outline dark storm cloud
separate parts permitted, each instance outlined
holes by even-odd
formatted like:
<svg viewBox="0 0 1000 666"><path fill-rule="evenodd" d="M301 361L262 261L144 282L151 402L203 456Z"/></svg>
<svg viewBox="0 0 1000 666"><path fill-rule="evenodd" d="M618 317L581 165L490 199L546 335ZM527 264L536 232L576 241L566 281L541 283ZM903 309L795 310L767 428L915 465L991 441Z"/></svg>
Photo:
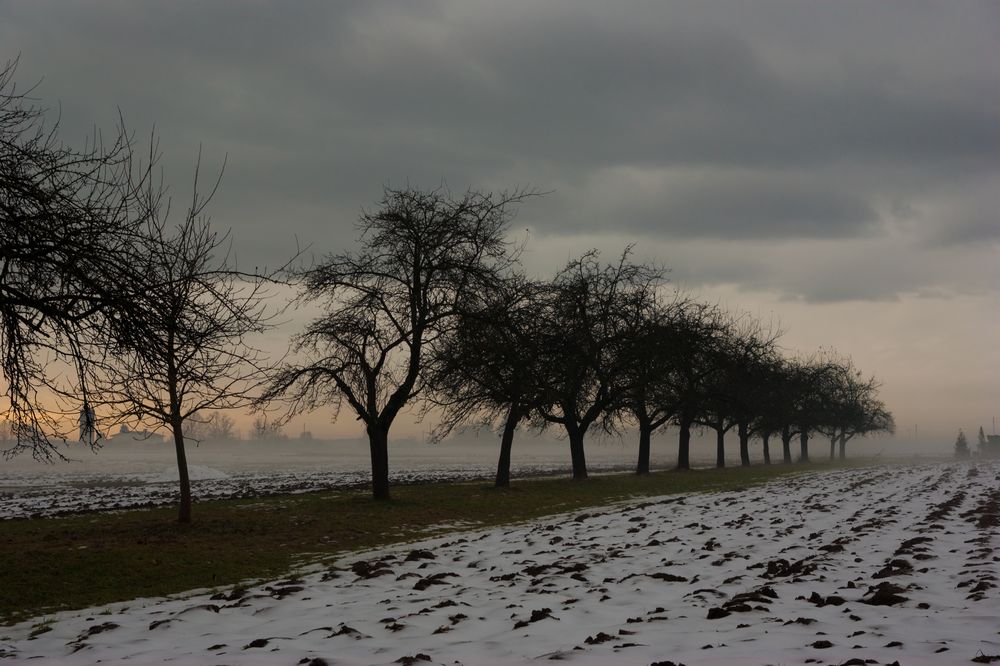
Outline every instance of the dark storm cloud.
<svg viewBox="0 0 1000 666"><path fill-rule="evenodd" d="M570 2L266 2L54 3L23 0L0 5L0 58L20 54L26 83L45 77L39 96L62 104L64 125L72 136L112 122L118 106L136 130L158 129L169 179L182 195L200 143L209 167L230 156L223 187L212 209L217 222L234 228L240 250L250 262L278 261L267 254L289 249L293 235L325 253L351 244L358 210L379 198L383 184L499 188L529 184L554 193L526 205L518 222L544 238L603 233L619 245L638 238L656 242L801 240L815 252L839 253L836 243L900 234L925 247L994 243L1000 238L995 192L1000 176L1000 76L996 67L1000 13L991 3L638 2L625 4ZM763 266L743 274L747 283L825 300L843 293L878 298L935 284L934 268L914 277L902 253L873 270L860 266L850 278L814 282ZM719 267L702 271L707 284L725 275ZM801 261L796 252L782 263Z"/></svg>

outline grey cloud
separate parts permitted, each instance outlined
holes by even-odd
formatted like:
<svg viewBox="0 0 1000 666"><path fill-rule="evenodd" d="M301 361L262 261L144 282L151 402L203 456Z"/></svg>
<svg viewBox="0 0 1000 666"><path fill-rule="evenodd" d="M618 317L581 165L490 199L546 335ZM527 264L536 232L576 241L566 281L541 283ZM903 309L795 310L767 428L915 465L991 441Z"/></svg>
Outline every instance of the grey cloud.
<svg viewBox="0 0 1000 666"><path fill-rule="evenodd" d="M669 278L673 286L693 294L723 286L732 287L742 293L771 293L785 301L813 304L871 301L892 302L924 297L949 298L959 295L987 296L996 293L1000 278L1000 265L995 260L995 248L987 243L972 248L958 245L929 247L893 237L882 237L874 239L808 239L743 241L725 244L710 239L679 242L648 238L633 248L638 260L663 262L670 269ZM592 247L598 248L607 260L619 256L624 246L621 235L608 232L577 237L550 236L531 239L533 249L524 259L531 274L541 277L549 276L567 260Z"/></svg>
<svg viewBox="0 0 1000 666"><path fill-rule="evenodd" d="M945 205L935 205L930 212L924 214L925 241L926 245L1000 244L1000 173L995 173L981 181L959 189Z"/></svg>
<svg viewBox="0 0 1000 666"><path fill-rule="evenodd" d="M140 135L155 124L162 139L166 172L179 196L184 191L200 143L209 166L228 153L230 166L211 213L220 224L233 227L238 249L247 261L273 263L295 235L323 252L350 246L359 207L376 201L384 184L504 187L529 184L554 193L525 205L517 223L564 245L583 234L617 234L618 246L632 240L678 247L708 239L741 254L744 242L821 239L831 247L856 239L877 242L901 233L907 245L965 247L998 239L996 196L979 183L998 181L1000 167L1000 76L994 66L1000 11L990 2L927 3L637 2L613 6L603 2L337 2L89 3L85 5L14 0L0 6L0 44L21 55L25 83L46 77L37 94L61 105L68 139L114 121L117 106ZM935 265L859 278L835 273L816 281L781 268L796 262L774 254L770 262L706 262L698 280L743 280L806 298L882 297L950 281L947 270Z"/></svg>
<svg viewBox="0 0 1000 666"><path fill-rule="evenodd" d="M572 213L568 217L543 218L537 229L543 233L568 233L574 229L587 231L610 229L645 237L739 239L782 238L840 238L872 235L878 231L879 215L868 199L870 194L866 189L855 190L850 185L829 180L834 177L826 173L808 174L795 170L733 169L670 169L666 170L623 168L600 173L591 182L555 192L546 204L552 211L562 209Z"/></svg>
<svg viewBox="0 0 1000 666"><path fill-rule="evenodd" d="M895 301L927 294L985 294L995 290L1000 271L991 259L994 254L987 245L971 251L960 247L918 248L897 239L885 238L875 241L851 241L835 244L823 241L793 241L777 246L761 243L745 245L742 249L705 248L685 253L685 264L676 271L696 284L734 283L744 290L768 291L780 294L784 299L812 303L826 303L852 301ZM732 264L730 280L720 280L709 267L713 262Z"/></svg>

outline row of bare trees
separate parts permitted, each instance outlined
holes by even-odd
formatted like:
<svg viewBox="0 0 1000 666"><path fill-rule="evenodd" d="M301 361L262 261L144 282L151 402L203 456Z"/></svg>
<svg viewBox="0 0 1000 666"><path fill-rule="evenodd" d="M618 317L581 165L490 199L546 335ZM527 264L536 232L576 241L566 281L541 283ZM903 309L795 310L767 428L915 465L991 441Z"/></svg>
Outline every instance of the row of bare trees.
<svg viewBox="0 0 1000 666"><path fill-rule="evenodd" d="M877 397L878 384L839 359L790 360L778 353L777 333L747 318L666 290L664 268L635 262L629 250L609 265L594 250L569 263L549 280L531 280L518 271L518 247L510 242L507 229L518 205L536 194L532 191L451 193L447 190L387 189L377 209L361 214L358 251L328 255L307 268L242 271L231 257L229 235L215 231L204 213L219 183L201 196L196 168L192 198L175 223L170 221L171 197L153 170L159 157L154 140L141 160L123 123L108 144L98 141L78 152L63 145L41 111L13 84L14 62L0 71L0 351L15 444L8 454L28 450L43 460L61 456L58 442L67 436L62 416L80 410L81 433L96 433L92 419L138 422L171 432L179 469L181 522L192 519L184 439L206 422L211 411L281 403L285 418L322 407L348 410L363 423L370 443L373 495L389 498L389 434L402 411L419 405L439 418L438 438L463 423L495 424L502 432L497 485L509 484L512 442L518 426L561 429L567 436L574 478L587 477L585 442L592 430L617 431L634 426L639 431L638 473L648 473L651 435L670 424L679 427L678 467L688 468L691 429L710 428L718 433L719 465L724 464L724 435L736 427L743 464L749 464L748 441L759 436L769 461L769 438L780 435L787 462L792 438L799 435L803 460L811 433L825 433L843 449L852 437L892 427L891 417ZM273 323L266 286L279 281L299 286L299 302L321 307L322 313L294 338L286 361L271 367L252 339Z"/></svg>
<svg viewBox="0 0 1000 666"><path fill-rule="evenodd" d="M638 430L637 474L650 471L650 443L653 433L670 425L679 428L677 468L689 469L691 429L700 427L716 432L718 467L725 466L725 435L735 428L738 435L741 464L750 465L749 442L754 437L761 439L765 463L771 463L770 439L781 437L783 461L791 463L791 438L799 436L801 460L809 460L808 441L812 433L826 434L844 457L846 444L852 437L893 429L892 417L878 396L878 381L863 377L850 361L828 354L805 360L785 357L777 345L778 333L746 315L737 315L664 289L662 269L630 262L628 251L616 263L602 266L595 251L569 263L550 283L530 282L518 277L477 304L464 315L428 364L432 387L430 400L445 411L438 435L470 420L502 427L501 452L496 484L508 484L510 451L515 426L524 420L539 428L561 426L569 442L574 478L587 477L583 438L594 426L606 431Z"/></svg>
<svg viewBox="0 0 1000 666"><path fill-rule="evenodd" d="M753 436L762 439L765 461L770 462L770 438L781 437L783 459L790 463L792 437L800 438L800 460L809 461L808 440L814 433L825 433L842 451L853 436L893 429L892 418L878 397L878 381L864 378L849 361L826 354L807 361L784 357L777 343L778 333L746 315L737 315L666 289L664 268L634 261L629 249L614 263L604 264L595 250L571 261L549 281L532 280L517 272L517 248L507 241L507 228L516 206L534 193L522 191L495 194L471 191L455 198L447 191L387 190L377 210L361 215L360 251L329 256L297 276L302 280L302 300L322 305L323 312L294 340L293 359L278 370L257 405L285 401L288 416L327 406L338 412L346 405L365 426L371 448L372 488L375 498L389 498L388 440L391 426L405 406L418 403L439 420L434 436L441 439L457 426L472 423L494 425L501 433L496 484L509 485L512 444L518 425L560 429L567 439L574 478L587 478L585 438L594 428L613 433L634 426L639 434L637 473L649 473L652 433L671 425L679 427L678 468L689 469L691 429L708 428L717 433L717 465L725 465L725 433L737 429L742 464L750 465L749 442Z"/></svg>

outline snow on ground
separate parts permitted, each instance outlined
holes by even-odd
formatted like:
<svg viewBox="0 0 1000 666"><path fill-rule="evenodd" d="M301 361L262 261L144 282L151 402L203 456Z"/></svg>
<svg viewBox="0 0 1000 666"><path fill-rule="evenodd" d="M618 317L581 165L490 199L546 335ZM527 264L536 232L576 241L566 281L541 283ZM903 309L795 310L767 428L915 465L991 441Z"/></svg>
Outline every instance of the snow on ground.
<svg viewBox="0 0 1000 666"><path fill-rule="evenodd" d="M41 518L91 512L174 505L178 502L178 472L175 465L159 472L118 475L86 474L64 474L51 477L40 483L37 479L0 477L0 498L0 519ZM189 470L194 501L258 497L284 494L366 487L370 485L370 470L281 470L229 473L211 467L192 465ZM496 471L488 465L451 465L436 469L417 469L394 471L389 475L392 485L484 479L492 478ZM514 473L519 477L566 473L567 462L517 466ZM591 472L619 471L624 469L621 464L590 464Z"/></svg>
<svg viewBox="0 0 1000 666"><path fill-rule="evenodd" d="M330 568L285 580L181 598L143 600L120 606L57 615L48 631L29 639L35 621L0 630L0 654L19 662L77 665L103 662L137 664L510 664L555 659L574 664L904 664L967 664L976 654L1000 655L1000 557L995 549L1000 525L1000 463L980 463L870 468L806 475L740 491L645 499L525 525L453 535L349 557Z"/></svg>
<svg viewBox="0 0 1000 666"><path fill-rule="evenodd" d="M75 451L72 460L47 466L22 457L0 463L0 519L51 517L86 512L175 505L178 500L177 469L172 448L163 446L114 444L101 449L96 455L87 451ZM207 444L188 451L194 501L239 498L370 486L370 459L367 444L355 442L254 446L246 442L231 444ZM495 446L439 446L402 446L391 452L391 481L393 485L493 478L496 466ZM511 470L514 477L569 474L569 456L564 443L548 442L526 446L517 453ZM596 446L588 453L591 472L633 469L635 456L630 446ZM661 456L652 463L664 467L674 463Z"/></svg>

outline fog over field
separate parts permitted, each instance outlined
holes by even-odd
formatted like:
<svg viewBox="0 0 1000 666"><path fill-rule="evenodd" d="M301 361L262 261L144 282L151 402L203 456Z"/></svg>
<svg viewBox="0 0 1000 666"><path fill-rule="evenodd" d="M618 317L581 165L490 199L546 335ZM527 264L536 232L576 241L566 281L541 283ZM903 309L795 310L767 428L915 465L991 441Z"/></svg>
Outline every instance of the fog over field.
<svg viewBox="0 0 1000 666"><path fill-rule="evenodd" d="M206 441L188 446L188 461L193 465L212 468L224 473L257 472L332 471L363 472L369 469L371 456L365 439L346 439L301 441L295 438L273 440ZM35 461L26 455L5 461L0 469L38 479L53 478L69 473L112 478L117 475L164 473L166 477L176 479L176 456L170 441L111 442L94 451L76 442L59 449L68 459L52 464ZM390 469L394 471L435 471L472 466L490 475L495 469L499 446L499 437L488 430L475 435L467 433L449 438L440 443L431 443L412 437L401 437L390 442ZM849 457L880 457L889 460L950 458L953 442L881 436L852 441L848 450ZM514 468L543 465L555 474L570 473L570 460L567 442L555 436L524 433L515 440L512 458ZM587 441L587 463L625 470L634 468L636 460L636 439L595 435ZM676 431L669 430L654 437L651 462L655 469L671 469L676 463ZM714 434L701 432L692 439L692 462L695 466L710 467L716 464ZM813 459L824 460L828 455L829 442L820 436L811 442ZM730 438L727 454L727 465L740 465L735 438ZM759 441L751 445L752 461L756 464L762 461Z"/></svg>

